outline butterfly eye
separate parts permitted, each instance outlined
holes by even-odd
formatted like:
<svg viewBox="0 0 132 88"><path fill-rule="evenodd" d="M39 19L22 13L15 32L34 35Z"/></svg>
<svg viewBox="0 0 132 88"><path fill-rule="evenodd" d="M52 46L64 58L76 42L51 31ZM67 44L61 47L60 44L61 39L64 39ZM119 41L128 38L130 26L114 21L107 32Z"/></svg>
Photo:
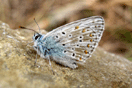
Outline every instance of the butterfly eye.
<svg viewBox="0 0 132 88"><path fill-rule="evenodd" d="M35 40L37 40L39 36L35 36Z"/></svg>
<svg viewBox="0 0 132 88"><path fill-rule="evenodd" d="M41 35L37 35L36 37L35 35L35 40L37 40L40 36L41 38Z"/></svg>

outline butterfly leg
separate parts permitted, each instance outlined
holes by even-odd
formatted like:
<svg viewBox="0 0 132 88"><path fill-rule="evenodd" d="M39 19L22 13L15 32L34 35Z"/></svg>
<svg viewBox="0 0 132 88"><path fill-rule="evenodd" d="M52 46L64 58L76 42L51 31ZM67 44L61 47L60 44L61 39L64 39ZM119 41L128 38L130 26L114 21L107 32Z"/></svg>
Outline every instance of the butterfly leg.
<svg viewBox="0 0 132 88"><path fill-rule="evenodd" d="M26 47L30 44L34 42L34 41L30 42L26 45Z"/></svg>
<svg viewBox="0 0 132 88"><path fill-rule="evenodd" d="M50 67L54 75L56 73L53 71L50 59L49 55L46 57L48 58Z"/></svg>
<svg viewBox="0 0 132 88"><path fill-rule="evenodd" d="M36 53L36 58L34 63L34 67L36 65L37 61L37 55Z"/></svg>
<svg viewBox="0 0 132 88"><path fill-rule="evenodd" d="M36 66L37 60L37 52L36 54L36 58L34 64L34 66ZM36 48L38 52L38 47L36 47Z"/></svg>

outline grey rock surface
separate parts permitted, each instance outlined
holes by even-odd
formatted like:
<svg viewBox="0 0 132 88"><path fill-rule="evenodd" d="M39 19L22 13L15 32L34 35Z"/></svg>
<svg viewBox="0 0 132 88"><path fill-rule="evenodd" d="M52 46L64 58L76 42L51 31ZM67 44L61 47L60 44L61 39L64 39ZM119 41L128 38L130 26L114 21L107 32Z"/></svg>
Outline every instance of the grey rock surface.
<svg viewBox="0 0 132 88"><path fill-rule="evenodd" d="M2 22L0 22L0 88L71 88L69 87L76 88L131 88L132 86L132 62L131 62L125 58L109 53L98 47L92 55L92 57L88 59L84 65L78 65L80 66L76 69L72 69L62 66L58 64L53 61L51 61L53 70L55 71L55 74L53 74L50 68L48 61L42 58L38 57L36 65L34 65L34 64L36 57L36 51L32 48L33 43L29 44L32 40L33 32L28 30L18 29L14 30L9 28L8 24L6 24ZM45 32L43 31L43 33L47 33Z"/></svg>

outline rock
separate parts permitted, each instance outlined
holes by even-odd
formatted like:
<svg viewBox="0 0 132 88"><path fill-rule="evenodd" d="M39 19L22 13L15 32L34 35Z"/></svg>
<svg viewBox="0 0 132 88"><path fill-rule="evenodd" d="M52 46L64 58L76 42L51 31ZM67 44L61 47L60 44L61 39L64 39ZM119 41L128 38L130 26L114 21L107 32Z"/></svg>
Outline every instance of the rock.
<svg viewBox="0 0 132 88"><path fill-rule="evenodd" d="M125 58L109 53L98 47L97 47L96 51L92 54L92 57L88 59L84 65L78 65L80 66L76 69L71 69L67 67L62 66L58 64L53 61L51 61L53 70L55 71L55 74L53 74L50 68L48 61L43 59L38 56L37 63L35 66L34 64L36 57L36 51L34 51L33 46L32 48L33 43L29 44L28 43L32 41L33 32L29 30L18 29L14 30L9 28L9 27L6 23L0 22L0 88L52 88L71 88L69 87L82 88L131 88L132 86L132 62L129 61ZM43 31L43 33L47 33L45 32Z"/></svg>

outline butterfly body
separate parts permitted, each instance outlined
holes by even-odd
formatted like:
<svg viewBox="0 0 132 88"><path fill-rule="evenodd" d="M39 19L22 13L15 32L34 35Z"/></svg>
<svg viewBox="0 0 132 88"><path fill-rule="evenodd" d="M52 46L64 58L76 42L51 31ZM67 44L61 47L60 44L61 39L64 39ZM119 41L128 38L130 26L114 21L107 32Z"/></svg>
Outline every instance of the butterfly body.
<svg viewBox="0 0 132 88"><path fill-rule="evenodd" d="M57 62L66 66L68 66L72 68L76 68L76 62L75 64L73 59L72 61L71 58L65 55L64 52L65 48L60 44L59 44L57 40L56 42L52 36L44 38L44 35L38 34L41 36L37 38L34 42L34 47L33 45L34 48L41 57L50 60L48 59L52 59ZM43 38L45 39L42 39Z"/></svg>
<svg viewBox="0 0 132 88"><path fill-rule="evenodd" d="M104 21L102 17L98 16L94 16L92 17L91 17L83 19L76 21L70 23L53 30L45 35L38 33L37 33L33 36L34 44L34 48L37 52L42 58L45 58L49 60L51 59L65 66L67 66L71 68L75 68L78 67L77 64L78 63L82 64L84 62L89 58L97 46L99 41L100 41L102 35L104 30Z"/></svg>

